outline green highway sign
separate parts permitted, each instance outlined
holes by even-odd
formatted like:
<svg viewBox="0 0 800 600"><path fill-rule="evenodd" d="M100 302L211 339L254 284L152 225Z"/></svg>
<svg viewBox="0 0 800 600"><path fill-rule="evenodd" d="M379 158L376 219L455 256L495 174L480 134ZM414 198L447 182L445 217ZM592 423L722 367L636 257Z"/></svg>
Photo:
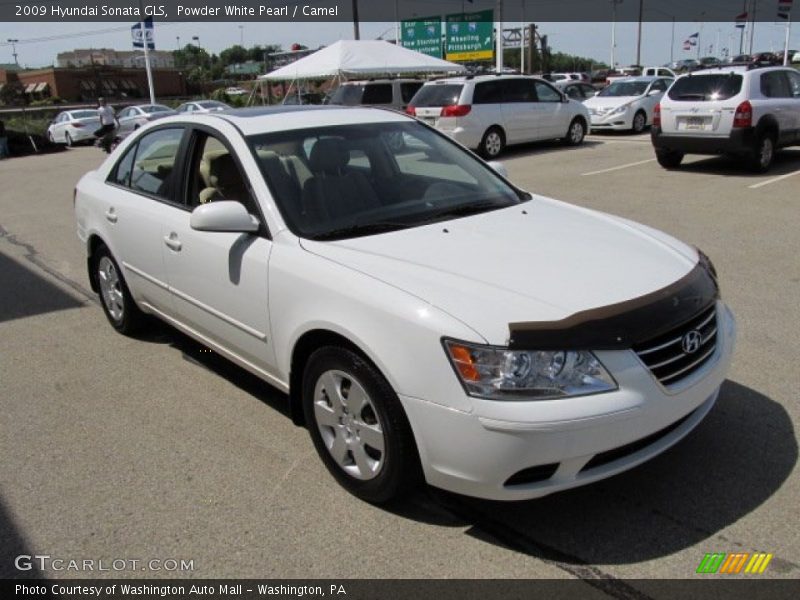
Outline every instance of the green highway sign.
<svg viewBox="0 0 800 600"><path fill-rule="evenodd" d="M441 19L439 16L407 20L401 21L401 45L406 48L431 56L442 59L441 27Z"/></svg>
<svg viewBox="0 0 800 600"><path fill-rule="evenodd" d="M468 61L492 59L494 54L493 25L493 9L479 12L447 15L446 20L445 49L445 59L452 61Z"/></svg>

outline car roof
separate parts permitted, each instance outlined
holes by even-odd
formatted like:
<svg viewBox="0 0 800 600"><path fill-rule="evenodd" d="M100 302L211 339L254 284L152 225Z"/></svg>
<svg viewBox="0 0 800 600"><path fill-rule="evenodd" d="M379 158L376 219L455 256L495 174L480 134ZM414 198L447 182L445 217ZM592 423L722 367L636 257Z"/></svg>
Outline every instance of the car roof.
<svg viewBox="0 0 800 600"><path fill-rule="evenodd" d="M636 82L649 83L661 79L667 79L663 76L634 76L626 78L617 80L613 83L622 82Z"/></svg>
<svg viewBox="0 0 800 600"><path fill-rule="evenodd" d="M452 77L447 77L426 82L425 85L448 84L446 83L463 84L471 82L477 82L475 83L501 79L527 79L541 81L541 78L528 75L516 74L484 74L480 75L464 75Z"/></svg>
<svg viewBox="0 0 800 600"><path fill-rule="evenodd" d="M234 125L246 136L265 133L296 130L330 126L374 123L415 121L414 119L399 112L388 109L331 105L279 105L233 109L218 112L191 116L191 122L205 121L210 124L222 119ZM180 115L159 119L158 123L184 122L188 117Z"/></svg>

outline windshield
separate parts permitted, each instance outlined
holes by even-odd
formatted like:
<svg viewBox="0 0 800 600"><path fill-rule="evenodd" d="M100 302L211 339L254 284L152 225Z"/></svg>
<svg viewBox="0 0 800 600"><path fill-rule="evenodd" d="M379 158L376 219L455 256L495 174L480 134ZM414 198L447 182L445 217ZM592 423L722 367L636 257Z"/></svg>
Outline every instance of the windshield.
<svg viewBox="0 0 800 600"><path fill-rule="evenodd" d="M425 85L416 93L411 102L415 107L440 107L457 105L463 86L460 84L432 84Z"/></svg>
<svg viewBox="0 0 800 600"><path fill-rule="evenodd" d="M73 119L96 118L99 116L96 110L84 110L82 111L76 111L69 113Z"/></svg>
<svg viewBox="0 0 800 600"><path fill-rule="evenodd" d="M644 94L649 84L648 82L624 81L618 81L612 83L601 91L597 96L604 97L622 97L639 96Z"/></svg>
<svg viewBox="0 0 800 600"><path fill-rule="evenodd" d="M204 101L196 103L203 108L209 109L216 108L228 108L227 105L217 101Z"/></svg>
<svg viewBox="0 0 800 600"><path fill-rule="evenodd" d="M448 139L418 122L397 122L324 127L250 136L249 141L278 206L289 227L299 236L319 240L341 239L412 227L514 205L528 199L528 195L513 188L484 163Z"/></svg>
<svg viewBox="0 0 800 600"><path fill-rule="evenodd" d="M741 75L730 73L722 74L698 75L692 75L680 78L673 84L668 93L669 99L681 101L705 101L726 100L740 93L743 79Z"/></svg>
<svg viewBox="0 0 800 600"><path fill-rule="evenodd" d="M149 105L140 107L144 112L148 113L161 112L170 111L172 110L168 107L160 105Z"/></svg>

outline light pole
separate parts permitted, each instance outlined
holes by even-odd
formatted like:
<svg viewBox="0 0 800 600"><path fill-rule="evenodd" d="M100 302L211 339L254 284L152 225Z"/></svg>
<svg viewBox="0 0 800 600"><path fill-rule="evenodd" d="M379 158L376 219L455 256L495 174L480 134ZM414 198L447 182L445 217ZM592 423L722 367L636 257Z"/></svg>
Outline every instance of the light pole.
<svg viewBox="0 0 800 600"><path fill-rule="evenodd" d="M354 31L354 39L359 41L360 37L359 27L358 6L358 0L352 0L353 21Z"/></svg>
<svg viewBox="0 0 800 600"><path fill-rule="evenodd" d="M244 35L244 27L243 25L239 25L240 35L240 46L244 47L243 43Z"/></svg>
<svg viewBox="0 0 800 600"><path fill-rule="evenodd" d="M17 39L8 39L7 42L12 44L12 56L14 57L14 61L16 66L19 67L18 58L18 56L16 51L15 44L19 42L19 40Z"/></svg>
<svg viewBox="0 0 800 600"><path fill-rule="evenodd" d="M176 36L176 49L179 50L180 50L180 36Z"/></svg>
<svg viewBox="0 0 800 600"><path fill-rule="evenodd" d="M637 67L641 67L641 50L642 30L642 26L643 6L644 0L639 0L639 16L638 23L637 46L636 63Z"/></svg>
<svg viewBox="0 0 800 600"><path fill-rule="evenodd" d="M622 3L624 0L611 0L612 6L612 21L611 44L611 63L610 67L612 71L616 69L615 50L616 46L616 9L617 5Z"/></svg>

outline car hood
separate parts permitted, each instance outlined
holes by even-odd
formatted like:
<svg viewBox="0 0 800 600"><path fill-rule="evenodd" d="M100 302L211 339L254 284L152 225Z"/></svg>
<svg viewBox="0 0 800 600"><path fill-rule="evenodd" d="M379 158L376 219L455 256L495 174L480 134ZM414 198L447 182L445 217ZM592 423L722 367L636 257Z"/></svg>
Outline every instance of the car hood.
<svg viewBox="0 0 800 600"><path fill-rule="evenodd" d="M536 196L530 202L497 211L384 234L331 242L301 240L301 245L310 252L360 272L405 291L446 312L471 327L490 344L506 344L509 338L509 322L558 321L578 312L636 298L665 287L686 275L697 264L697 251L661 232L612 216Z"/></svg>
<svg viewBox="0 0 800 600"><path fill-rule="evenodd" d="M614 108L621 105L630 103L644 96L627 96L601 97L595 96L587 99L583 104L589 108L600 109Z"/></svg>

